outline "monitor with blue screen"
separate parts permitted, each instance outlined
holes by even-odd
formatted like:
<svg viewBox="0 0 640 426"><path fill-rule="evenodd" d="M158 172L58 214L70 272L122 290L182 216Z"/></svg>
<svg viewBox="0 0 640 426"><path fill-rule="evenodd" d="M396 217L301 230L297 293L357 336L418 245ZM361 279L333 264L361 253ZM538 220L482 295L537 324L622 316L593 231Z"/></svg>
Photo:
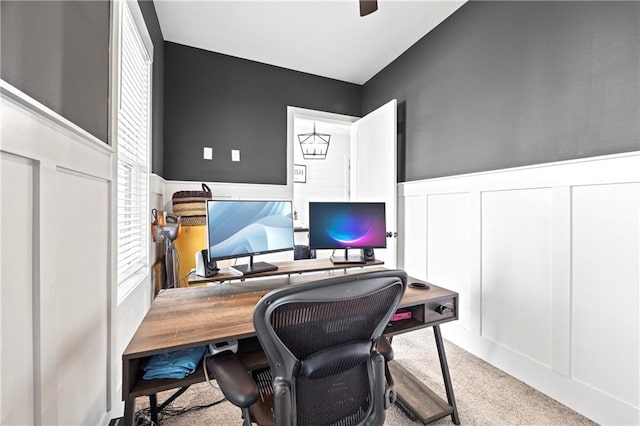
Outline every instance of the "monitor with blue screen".
<svg viewBox="0 0 640 426"><path fill-rule="evenodd" d="M261 201L239 200L207 200L207 244L210 261L250 256L249 265L234 265L233 268L245 274L249 274L278 269L276 265L263 262L253 263L253 256L257 255L294 249L293 217L291 201Z"/></svg>
<svg viewBox="0 0 640 426"><path fill-rule="evenodd" d="M348 249L363 249L386 248L385 202L309 202L309 245L311 249L345 249L345 257L333 254L332 259L335 263L350 263L354 262L363 263L361 256L349 256Z"/></svg>

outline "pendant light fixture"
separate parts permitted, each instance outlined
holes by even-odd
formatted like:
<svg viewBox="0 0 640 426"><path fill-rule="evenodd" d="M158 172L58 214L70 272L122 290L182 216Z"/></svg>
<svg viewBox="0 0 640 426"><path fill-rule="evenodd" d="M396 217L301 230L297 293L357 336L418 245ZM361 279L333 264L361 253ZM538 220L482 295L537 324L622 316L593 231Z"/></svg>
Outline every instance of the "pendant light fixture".
<svg viewBox="0 0 640 426"><path fill-rule="evenodd" d="M316 132L316 125L314 121L312 133L299 134L298 137L304 160L305 159L325 159L328 151L331 135L319 133Z"/></svg>

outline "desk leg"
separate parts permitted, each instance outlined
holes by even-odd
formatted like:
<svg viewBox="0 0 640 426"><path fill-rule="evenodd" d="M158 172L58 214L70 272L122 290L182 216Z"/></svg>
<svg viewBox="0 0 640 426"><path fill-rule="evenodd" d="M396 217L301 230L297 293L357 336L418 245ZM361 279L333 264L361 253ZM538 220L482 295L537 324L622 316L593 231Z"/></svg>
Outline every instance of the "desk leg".
<svg viewBox="0 0 640 426"><path fill-rule="evenodd" d="M153 394L149 395L150 408L150 412L151 424L153 425L157 425L158 423L158 411L157 398L157 394Z"/></svg>
<svg viewBox="0 0 640 426"><path fill-rule="evenodd" d="M125 404L123 420L123 424L126 426L133 426L134 424L135 397L130 397L126 399Z"/></svg>
<svg viewBox="0 0 640 426"><path fill-rule="evenodd" d="M452 407L453 411L451 415L452 422L457 425L461 425L459 418L452 385L447 362L445 350L439 325L432 326L433 327L442 373L447 397L449 405Z"/></svg>

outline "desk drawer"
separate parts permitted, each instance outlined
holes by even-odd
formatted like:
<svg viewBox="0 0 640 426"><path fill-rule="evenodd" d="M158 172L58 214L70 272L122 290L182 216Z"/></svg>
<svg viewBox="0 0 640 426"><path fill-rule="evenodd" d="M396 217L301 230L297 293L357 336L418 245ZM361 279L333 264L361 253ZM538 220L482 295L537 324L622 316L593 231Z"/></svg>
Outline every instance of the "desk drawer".
<svg viewBox="0 0 640 426"><path fill-rule="evenodd" d="M427 323L436 323L448 320L457 319L458 314L457 298L453 297L431 302L425 303L424 322Z"/></svg>

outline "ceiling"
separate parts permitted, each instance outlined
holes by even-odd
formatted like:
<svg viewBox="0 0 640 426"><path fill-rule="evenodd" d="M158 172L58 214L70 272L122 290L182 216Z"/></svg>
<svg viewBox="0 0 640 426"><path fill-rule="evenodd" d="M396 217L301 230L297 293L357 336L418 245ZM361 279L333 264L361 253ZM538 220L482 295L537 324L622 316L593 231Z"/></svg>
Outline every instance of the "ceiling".
<svg viewBox="0 0 640 426"><path fill-rule="evenodd" d="M378 0L378 11L360 18L358 0L211 0L207 1L153 0L164 39L172 42L357 84L363 84L390 63L462 5L466 1L440 0Z"/></svg>

